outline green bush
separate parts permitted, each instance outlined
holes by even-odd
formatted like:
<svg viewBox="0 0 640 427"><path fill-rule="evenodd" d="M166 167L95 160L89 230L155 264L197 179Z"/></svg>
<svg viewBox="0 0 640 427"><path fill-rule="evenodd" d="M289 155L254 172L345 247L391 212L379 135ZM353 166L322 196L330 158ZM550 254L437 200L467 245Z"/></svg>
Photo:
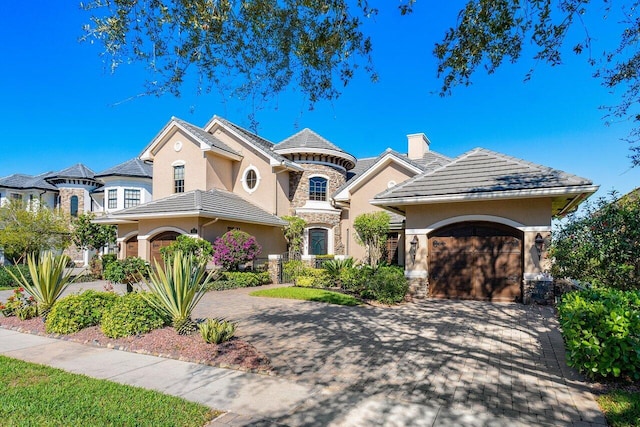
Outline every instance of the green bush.
<svg viewBox="0 0 640 427"><path fill-rule="evenodd" d="M339 275L339 279L344 289L361 295L366 289L374 273L374 270L367 266L363 266L361 267L350 267L341 269Z"/></svg>
<svg viewBox="0 0 640 427"><path fill-rule="evenodd" d="M20 277L19 270L25 278L32 284L32 282L29 271L28 266L20 264L13 266L0 267L0 287L16 287L21 286L13 278L9 273L10 270L15 276Z"/></svg>
<svg viewBox="0 0 640 427"><path fill-rule="evenodd" d="M283 272L285 276L289 277L291 281L295 281L298 276L306 275L306 271L310 269L310 266L306 263L300 260L291 260L283 263Z"/></svg>
<svg viewBox="0 0 640 427"><path fill-rule="evenodd" d="M113 283L130 284L138 283L148 276L149 272L149 263L138 257L129 257L122 260L116 260L107 264L103 274L105 279Z"/></svg>
<svg viewBox="0 0 640 427"><path fill-rule="evenodd" d="M343 259L337 259L325 261L322 266L327 272L331 279L334 285L339 287L343 287L343 284L341 278L342 271L344 270L353 268L354 264L353 258L347 258Z"/></svg>
<svg viewBox="0 0 640 427"><path fill-rule="evenodd" d="M0 312L4 317L16 316L23 320L37 316L37 308L34 296L27 296L23 287L13 289L13 295L10 296L5 303L0 302Z"/></svg>
<svg viewBox="0 0 640 427"><path fill-rule="evenodd" d="M558 307L559 317L566 345L569 365L591 377L628 376L636 380L640 379L640 291L623 291L612 289L591 289L583 291L566 293Z"/></svg>
<svg viewBox="0 0 640 427"><path fill-rule="evenodd" d="M236 328L236 324L227 320L219 319L208 319L198 325L201 336L206 343L213 343L218 344L230 340L234 336Z"/></svg>
<svg viewBox="0 0 640 427"><path fill-rule="evenodd" d="M160 328L164 326L166 322L157 310L149 304L140 292L135 292L124 295L118 298L111 307L104 311L101 322L101 330L107 337L116 338L146 333L154 329ZM149 298L153 297L149 294Z"/></svg>
<svg viewBox="0 0 640 427"><path fill-rule="evenodd" d="M409 287L407 279L405 278L403 269L398 267L386 266L382 266L377 269L369 282L368 290L370 291L374 299L385 304L392 304L400 302L404 299Z"/></svg>
<svg viewBox="0 0 640 427"><path fill-rule="evenodd" d="M71 334L87 327L99 324L105 310L111 307L119 297L115 294L110 292L100 292L89 290L79 294L66 296L58 300L54 305L46 319L45 327L48 333Z"/></svg>
<svg viewBox="0 0 640 427"><path fill-rule="evenodd" d="M107 253L109 254L105 254L100 258L102 266L102 270L103 274L105 270L107 266L111 263L117 261L117 255L115 254Z"/></svg>
<svg viewBox="0 0 640 427"><path fill-rule="evenodd" d="M312 268L306 268L303 275L296 276L295 283L296 286L305 287L326 288L332 286L332 280L327 271L321 268L320 269Z"/></svg>
<svg viewBox="0 0 640 427"><path fill-rule="evenodd" d="M223 272L222 275L225 281L233 282L238 288L245 287L251 287L263 285L271 282L270 276L268 272L254 273L256 272Z"/></svg>
<svg viewBox="0 0 640 427"><path fill-rule="evenodd" d="M206 262L211 260L213 252L212 244L208 241L201 238L189 236L190 235L181 235L176 238L176 240L169 245L160 249L163 259L173 259L175 251L180 251L184 254L190 254L197 258Z"/></svg>

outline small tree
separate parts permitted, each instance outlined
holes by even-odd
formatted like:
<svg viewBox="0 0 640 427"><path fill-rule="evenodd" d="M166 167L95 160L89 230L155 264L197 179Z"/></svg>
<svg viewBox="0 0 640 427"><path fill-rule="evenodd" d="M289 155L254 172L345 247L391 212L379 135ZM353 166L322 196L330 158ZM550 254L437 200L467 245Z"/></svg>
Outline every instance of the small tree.
<svg viewBox="0 0 640 427"><path fill-rule="evenodd" d="M554 260L551 273L557 277L566 277L624 290L631 289L640 289L640 199L628 197L615 201L601 197L595 204L587 204L583 216L575 215L569 218L568 222L555 231L550 255Z"/></svg>
<svg viewBox="0 0 640 427"><path fill-rule="evenodd" d="M300 259L303 250L304 238L304 230L308 223L302 218L294 216L284 216L281 218L289 223L284 228L284 236L288 244L289 259Z"/></svg>
<svg viewBox="0 0 640 427"><path fill-rule="evenodd" d="M95 217L94 213L86 213L78 216L72 223L72 232L71 236L73 244L80 249L99 250L108 245L116 242L117 234L116 227L112 225L97 224L92 222Z"/></svg>
<svg viewBox="0 0 640 427"><path fill-rule="evenodd" d="M213 247L209 241L199 238L192 237L188 235L181 235L176 238L176 240L169 245L160 249L161 254L165 260L169 258L173 259L175 252L179 251L186 255L193 255L198 261L202 260L206 263L210 260L213 253Z"/></svg>
<svg viewBox="0 0 640 427"><path fill-rule="evenodd" d="M58 210L53 211L42 205L28 207L22 200L12 200L0 208L0 247L4 248L6 258L10 259L16 264L24 260L29 253L37 254L51 250L62 250L70 244L70 233L69 222L66 216Z"/></svg>
<svg viewBox="0 0 640 427"><path fill-rule="evenodd" d="M237 271L240 265L253 260L260 254L261 248L254 237L245 232L237 230L230 230L222 236L216 239L213 245L214 254L213 258L215 263L222 266L229 271Z"/></svg>
<svg viewBox="0 0 640 427"><path fill-rule="evenodd" d="M355 218L354 224L357 234L357 241L367 249L367 263L373 268L377 268L379 261L382 256L390 226L390 215L382 210L377 212L361 214Z"/></svg>

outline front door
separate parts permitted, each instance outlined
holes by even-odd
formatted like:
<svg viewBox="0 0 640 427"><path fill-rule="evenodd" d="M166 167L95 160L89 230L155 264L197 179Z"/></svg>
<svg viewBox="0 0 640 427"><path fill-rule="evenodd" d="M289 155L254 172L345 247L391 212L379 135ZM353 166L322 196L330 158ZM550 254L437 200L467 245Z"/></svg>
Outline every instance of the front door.
<svg viewBox="0 0 640 427"><path fill-rule="evenodd" d="M328 252L328 230L321 228L313 228L309 230L309 255L326 255Z"/></svg>

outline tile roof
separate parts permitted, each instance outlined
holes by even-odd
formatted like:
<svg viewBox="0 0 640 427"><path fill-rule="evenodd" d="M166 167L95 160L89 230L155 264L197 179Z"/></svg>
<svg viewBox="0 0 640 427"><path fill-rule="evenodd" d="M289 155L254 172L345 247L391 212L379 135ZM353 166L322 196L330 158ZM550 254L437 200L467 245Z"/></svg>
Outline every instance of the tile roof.
<svg viewBox="0 0 640 427"><path fill-rule="evenodd" d="M181 125L197 139L202 142L212 147L235 155L239 155L239 153L211 134L196 126L190 123L176 117L172 117L172 120Z"/></svg>
<svg viewBox="0 0 640 427"><path fill-rule="evenodd" d="M103 171L95 175L95 177L119 176L132 177L152 178L153 169L153 165L145 162L138 158L134 158Z"/></svg>
<svg viewBox="0 0 640 427"><path fill-rule="evenodd" d="M299 132L287 138L274 146L274 150L278 151L282 150L299 148L314 149L324 149L336 151L345 153L343 152L345 151L338 147L309 128L305 128Z"/></svg>
<svg viewBox="0 0 640 427"><path fill-rule="evenodd" d="M48 177L49 179L60 178L90 179L94 179L95 173L91 169L84 165L80 163L77 164L52 174Z"/></svg>
<svg viewBox="0 0 640 427"><path fill-rule="evenodd" d="M128 218L135 219L139 217L152 216L156 214L170 214L177 215L181 214L217 218L233 221L279 226L287 225L285 221L267 212L236 194L220 189L214 189L207 191L197 190L173 195L134 207L110 214L109 219L124 219Z"/></svg>
<svg viewBox="0 0 640 427"><path fill-rule="evenodd" d="M52 172L45 173L34 176L23 174L14 174L0 179L0 187L19 189L35 189L53 191L57 191L58 188L48 182L44 179L52 175Z"/></svg>
<svg viewBox="0 0 640 427"><path fill-rule="evenodd" d="M540 189L576 186L592 185L592 181L554 169L481 148L476 148L460 156L449 163L434 170L423 173L395 187L377 195L374 199L392 199L396 198L442 196L487 193L506 191Z"/></svg>

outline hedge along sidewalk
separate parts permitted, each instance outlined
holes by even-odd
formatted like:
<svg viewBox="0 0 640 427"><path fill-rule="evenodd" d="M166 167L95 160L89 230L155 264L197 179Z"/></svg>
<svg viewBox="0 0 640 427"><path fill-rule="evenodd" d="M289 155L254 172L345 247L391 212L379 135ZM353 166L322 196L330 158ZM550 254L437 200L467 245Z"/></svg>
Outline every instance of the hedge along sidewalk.
<svg viewBox="0 0 640 427"><path fill-rule="evenodd" d="M308 301L321 302L339 305L352 306L359 305L362 303L351 295L320 289L296 287L280 287L278 288L266 289L252 292L248 295L252 296L303 300Z"/></svg>
<svg viewBox="0 0 640 427"><path fill-rule="evenodd" d="M187 362L105 348L99 348L62 340L27 334L0 328L0 354L13 358L58 368L92 377L154 390L204 404L216 410L228 411L252 417L275 417L287 414L320 391L319 387L274 377L219 368Z"/></svg>

